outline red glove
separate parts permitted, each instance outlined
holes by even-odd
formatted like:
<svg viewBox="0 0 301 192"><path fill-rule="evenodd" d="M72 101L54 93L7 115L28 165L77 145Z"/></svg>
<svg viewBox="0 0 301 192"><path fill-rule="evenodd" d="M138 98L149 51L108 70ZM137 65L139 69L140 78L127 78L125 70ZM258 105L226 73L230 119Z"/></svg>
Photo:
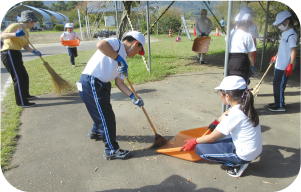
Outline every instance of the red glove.
<svg viewBox="0 0 301 192"><path fill-rule="evenodd" d="M211 129L211 132L213 132L213 131L219 123L216 119L215 121L210 124L207 129L207 130L210 129Z"/></svg>
<svg viewBox="0 0 301 192"><path fill-rule="evenodd" d="M293 64L289 63L289 64L285 71L284 72L286 75L287 78L289 76L292 75L293 69Z"/></svg>
<svg viewBox="0 0 301 192"><path fill-rule="evenodd" d="M190 151L194 149L194 148L197 144L196 139L198 138L194 138L186 140L185 139L185 143L184 146L179 150L182 151L184 150L182 149L186 149L183 151Z"/></svg>
<svg viewBox="0 0 301 192"><path fill-rule="evenodd" d="M61 43L62 42L65 40L61 39Z"/></svg>
<svg viewBox="0 0 301 192"><path fill-rule="evenodd" d="M276 54L274 57L272 57L270 62L276 62L277 56Z"/></svg>

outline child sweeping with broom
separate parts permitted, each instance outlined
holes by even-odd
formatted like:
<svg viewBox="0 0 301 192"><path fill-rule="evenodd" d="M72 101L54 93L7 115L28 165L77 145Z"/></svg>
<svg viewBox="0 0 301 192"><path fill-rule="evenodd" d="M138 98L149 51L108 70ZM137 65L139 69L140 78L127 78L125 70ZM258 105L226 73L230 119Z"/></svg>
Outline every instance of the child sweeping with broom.
<svg viewBox="0 0 301 192"><path fill-rule="evenodd" d="M131 90L125 85L123 73L127 73L128 66L126 60L126 56L133 57L137 54L144 55L145 38L142 33L135 31L131 31L123 38L122 42L116 38L110 38L102 40L97 43L97 50L88 62L77 85L81 97L90 115L94 122L94 124L88 135L92 139L97 138L100 134L105 145L105 149L103 157L108 160L115 159L125 159L131 156L131 151L120 149L117 141L116 140L116 126L115 115L110 102L111 85L110 81L115 80L116 85L125 95L129 96L134 104L140 107L144 105L142 98L137 99Z"/></svg>
<svg viewBox="0 0 301 192"><path fill-rule="evenodd" d="M220 116L218 120L213 123L218 125L217 126L210 135L207 135L197 138L190 139L185 141L185 145L180 150L190 151L195 149L195 153L204 159L216 162L227 166L227 174L233 177L239 177L247 167L249 163L260 155L262 151L262 143L261 128L258 115L253 106L253 95L249 90L245 81L242 77L236 76L228 76L221 82L220 86L216 87L220 92L222 101L226 105L231 105L231 108Z"/></svg>

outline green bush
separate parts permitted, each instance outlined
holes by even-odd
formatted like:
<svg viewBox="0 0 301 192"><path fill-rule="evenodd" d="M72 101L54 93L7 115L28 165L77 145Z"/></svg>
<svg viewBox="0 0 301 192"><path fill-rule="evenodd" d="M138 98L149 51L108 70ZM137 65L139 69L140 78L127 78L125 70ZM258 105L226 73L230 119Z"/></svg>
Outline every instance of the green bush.
<svg viewBox="0 0 301 192"><path fill-rule="evenodd" d="M147 31L147 22L145 21L140 21L140 31L144 32ZM153 27L150 31L150 34L153 34L154 32L153 28L154 29Z"/></svg>
<svg viewBox="0 0 301 192"><path fill-rule="evenodd" d="M64 31L64 25L55 25L54 30L57 31Z"/></svg>
<svg viewBox="0 0 301 192"><path fill-rule="evenodd" d="M80 28L79 23L75 23L77 24L74 24L74 28L79 28L79 26Z"/></svg>
<svg viewBox="0 0 301 192"><path fill-rule="evenodd" d="M174 34L174 32L178 32L180 27L181 27L181 21L182 20L171 17L162 17L161 22L159 20L159 28L158 33L163 34L168 34L169 32L170 27L172 31Z"/></svg>

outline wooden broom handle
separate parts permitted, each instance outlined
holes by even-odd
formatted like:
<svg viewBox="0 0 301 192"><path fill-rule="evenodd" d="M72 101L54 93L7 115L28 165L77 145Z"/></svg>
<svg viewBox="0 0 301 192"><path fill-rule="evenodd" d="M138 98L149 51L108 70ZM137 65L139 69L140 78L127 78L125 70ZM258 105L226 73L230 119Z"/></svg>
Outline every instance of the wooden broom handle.
<svg viewBox="0 0 301 192"><path fill-rule="evenodd" d="M29 40L26 36L24 36L25 38L29 43L33 49L37 52L37 51L34 46L33 46ZM42 56L39 56L44 63L46 63L44 59L43 60ZM25 30L22 25L21 25L23 29L24 30Z"/></svg>
<svg viewBox="0 0 301 192"><path fill-rule="evenodd" d="M266 71L265 72L263 76L258 84L259 86L261 84L264 78L271 67L274 63L275 62L270 62L270 64ZM257 87L257 89L258 89L258 88Z"/></svg>
<svg viewBox="0 0 301 192"><path fill-rule="evenodd" d="M131 83L127 77L126 78L126 73L123 73L124 77L127 81L136 98L136 99L140 99L139 98ZM142 109L150 124L155 134L157 134L157 133L148 115L146 111L142 105Z"/></svg>

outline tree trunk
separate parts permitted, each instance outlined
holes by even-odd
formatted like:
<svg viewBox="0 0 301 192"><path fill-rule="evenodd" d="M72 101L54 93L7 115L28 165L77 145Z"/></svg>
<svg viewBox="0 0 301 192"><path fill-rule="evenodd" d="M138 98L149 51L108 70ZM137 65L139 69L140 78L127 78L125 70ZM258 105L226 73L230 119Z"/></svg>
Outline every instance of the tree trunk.
<svg viewBox="0 0 301 192"><path fill-rule="evenodd" d="M130 18L130 14L132 1L124 1L124 9L123 13L121 17L121 21L119 27L118 33L117 34L117 38L121 40L121 37L122 39L124 33L126 32L128 20L127 15L128 14Z"/></svg>

